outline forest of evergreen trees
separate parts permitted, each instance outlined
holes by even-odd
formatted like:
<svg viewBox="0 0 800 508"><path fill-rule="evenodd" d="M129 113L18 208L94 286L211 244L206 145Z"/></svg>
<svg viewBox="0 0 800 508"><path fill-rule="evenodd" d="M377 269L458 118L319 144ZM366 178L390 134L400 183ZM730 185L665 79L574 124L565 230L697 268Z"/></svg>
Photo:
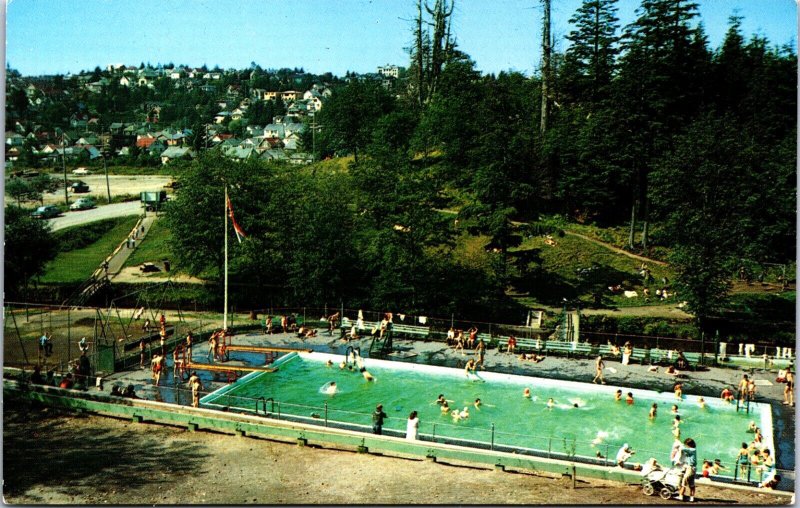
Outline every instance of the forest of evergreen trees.
<svg viewBox="0 0 800 508"><path fill-rule="evenodd" d="M289 285L298 301L329 302L339 300L381 308L399 308L429 312L500 312L507 288L533 276L531 264L515 250L524 235L548 232L540 217L554 214L582 223L631 227L630 250L647 253L655 246L665 246L681 296L701 321L725 304L731 279L742 259L764 262L793 262L795 255L795 166L796 56L792 47L773 47L764 37L743 35L740 18L732 17L722 46L710 48L694 3L683 0L644 0L632 25L619 26L614 0L587 0L571 19L568 50L552 55L546 108L542 107L542 76L528 77L516 72L482 75L468 55L460 51L450 30L451 2L437 0L432 7L420 2L406 84L389 92L376 81L353 79L337 88L318 117L321 128L315 140L318 158L354 155L347 172L274 172L267 174L237 166L199 161L187 175L192 189L182 192L172 212L172 228L179 238L183 260L196 270L220 263L219 250L196 247L204 240L215 246L221 233L194 232L199 202L209 205L203 196L220 194L219 180L236 181L241 224L254 235L240 246L239 277L254 283ZM467 262L456 246L463 231L454 231L451 218L437 211L453 208L470 235L488 238L484 263ZM531 223L525 230L515 220ZM542 111L549 115L543 130Z"/></svg>
<svg viewBox="0 0 800 508"><path fill-rule="evenodd" d="M183 185L166 212L176 266L195 274L219 274L222 262L220 217L208 210L220 210L224 185L228 184L238 220L249 237L232 248L231 274L233 283L279 293L286 304L340 304L434 314L497 317L518 310L508 290L523 287L540 303L560 305L563 294L541 294L541 281L547 277L535 252L518 249L525 238L554 232L553 220L629 230L628 250L668 261L675 274L674 287L701 324L727 306L731 282L742 263L794 263L796 230L796 50L742 32L742 18L731 17L725 38L717 48L710 47L695 3L685 0L643 0L631 25L619 25L616 0L588 0L571 16L567 50L550 55L549 65L534 77L511 71L484 75L459 47L452 26L453 0L418 1L406 76L387 89L380 80L350 74L342 80L328 75L334 90L303 142L322 162L303 169L254 162L234 163L210 153L174 168ZM178 97L166 112L189 125L202 123L214 104L210 98ZM347 165L324 162L342 156L352 156ZM479 239L481 252L470 250Z"/></svg>

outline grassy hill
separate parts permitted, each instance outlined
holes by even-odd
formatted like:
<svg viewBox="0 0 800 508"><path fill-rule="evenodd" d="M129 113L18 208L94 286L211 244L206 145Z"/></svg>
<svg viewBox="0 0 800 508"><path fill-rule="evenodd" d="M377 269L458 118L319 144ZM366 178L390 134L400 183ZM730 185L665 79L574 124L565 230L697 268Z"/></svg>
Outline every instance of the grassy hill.
<svg viewBox="0 0 800 508"><path fill-rule="evenodd" d="M39 283L77 283L85 281L102 262L128 235L138 220L138 215L110 219L64 229L55 233L55 237L59 243L60 251L56 258L46 265L44 274L39 279Z"/></svg>

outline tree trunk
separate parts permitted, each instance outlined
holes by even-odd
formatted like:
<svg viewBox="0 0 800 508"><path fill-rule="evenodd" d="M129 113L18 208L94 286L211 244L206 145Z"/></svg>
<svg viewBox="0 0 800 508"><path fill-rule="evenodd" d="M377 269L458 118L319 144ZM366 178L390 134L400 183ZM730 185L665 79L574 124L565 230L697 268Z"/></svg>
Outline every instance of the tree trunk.
<svg viewBox="0 0 800 508"><path fill-rule="evenodd" d="M643 223L642 234L642 247L643 251L647 256L648 244L648 238L649 222L645 216Z"/></svg>
<svg viewBox="0 0 800 508"><path fill-rule="evenodd" d="M547 128L549 112L550 62L551 47L550 40L550 0L542 0L544 5L543 22L542 49L542 79L541 92L542 96L540 129L541 133L545 132Z"/></svg>
<svg viewBox="0 0 800 508"><path fill-rule="evenodd" d="M417 53L416 57L417 63L417 97L419 106L422 106L424 102L424 93L423 89L424 79L424 66L423 45L422 22L422 0L418 0L418 6L417 31L416 35Z"/></svg>
<svg viewBox="0 0 800 508"><path fill-rule="evenodd" d="M629 243L629 249L633 250L635 242L636 220L636 210L637 202L638 201L634 200L631 210L631 218L629 238L628 245Z"/></svg>

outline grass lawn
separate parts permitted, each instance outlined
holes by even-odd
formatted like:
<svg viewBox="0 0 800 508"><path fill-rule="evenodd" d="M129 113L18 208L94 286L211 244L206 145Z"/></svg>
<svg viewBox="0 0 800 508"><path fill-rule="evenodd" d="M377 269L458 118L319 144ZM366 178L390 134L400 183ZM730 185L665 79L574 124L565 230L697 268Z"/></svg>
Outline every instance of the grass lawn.
<svg viewBox="0 0 800 508"><path fill-rule="evenodd" d="M582 239L573 236L555 237L556 246L546 246L544 237L534 237L525 239L519 248L510 250L517 255L523 255L540 261L542 270L528 288L530 297L542 303L560 302L562 297L570 299L575 298L590 299L593 290L601 290L604 304L618 306L632 306L645 305L642 291L644 288L642 278L638 272L641 262ZM651 292L651 304L656 304L655 291L663 285L662 276L672 280L675 276L670 268L649 264L653 279L648 285ZM612 295L607 287L618 284L627 290L636 290L641 296L629 299L619 295Z"/></svg>
<svg viewBox="0 0 800 508"><path fill-rule="evenodd" d="M139 243L134 251L125 263L124 267L134 267L146 262L159 262L164 259L172 259L172 254L168 242L171 236L171 232L166 225L166 221L162 218L158 218L152 225L145 238ZM166 276L169 274L162 272Z"/></svg>
<svg viewBox="0 0 800 508"><path fill-rule="evenodd" d="M135 215L102 221L107 228L96 240L82 247L59 253L54 260L46 265L44 274L40 278L40 283L72 283L85 281L102 262L127 236L138 220L138 216ZM60 236L68 237L86 226L76 226L59 232Z"/></svg>

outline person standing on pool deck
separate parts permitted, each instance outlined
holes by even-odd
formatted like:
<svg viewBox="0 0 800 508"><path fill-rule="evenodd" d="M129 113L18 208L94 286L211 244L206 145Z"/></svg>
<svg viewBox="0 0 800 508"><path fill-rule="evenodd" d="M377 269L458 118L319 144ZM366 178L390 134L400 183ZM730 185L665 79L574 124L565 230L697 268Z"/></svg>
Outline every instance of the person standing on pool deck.
<svg viewBox="0 0 800 508"><path fill-rule="evenodd" d="M382 404L378 404L375 410L372 415L373 429L373 433L378 435L382 435L382 428L384 421L384 419L388 416L383 412L383 408Z"/></svg>
<svg viewBox="0 0 800 508"><path fill-rule="evenodd" d="M199 407L199 393L203 388L200 378L193 374L193 378L191 382L192 400L192 407Z"/></svg>
<svg viewBox="0 0 800 508"><path fill-rule="evenodd" d="M603 370L605 367L602 356L598 356L596 360L596 374L592 382L596 384L599 379L602 384L606 384L606 383L603 377Z"/></svg>
<svg viewBox="0 0 800 508"><path fill-rule="evenodd" d="M678 499L684 500L684 493L687 486L689 490L689 502L694 502L696 465L697 461L696 456L696 445L692 438L687 438L684 442L681 448L680 461L684 466L684 472L681 481L680 488L677 495Z"/></svg>
<svg viewBox="0 0 800 508"><path fill-rule="evenodd" d="M784 400L783 404L786 405L794 406L793 390L794 386L794 376L791 367L786 369L785 380L786 385L784 389Z"/></svg>
<svg viewBox="0 0 800 508"><path fill-rule="evenodd" d="M406 439L413 441L418 439L419 431L419 419L417 415L417 411L412 411L407 422Z"/></svg>
<svg viewBox="0 0 800 508"><path fill-rule="evenodd" d="M482 337L480 338L477 345L475 349L477 351L478 355L478 360L477 364L481 366L483 366L485 354L486 347Z"/></svg>

